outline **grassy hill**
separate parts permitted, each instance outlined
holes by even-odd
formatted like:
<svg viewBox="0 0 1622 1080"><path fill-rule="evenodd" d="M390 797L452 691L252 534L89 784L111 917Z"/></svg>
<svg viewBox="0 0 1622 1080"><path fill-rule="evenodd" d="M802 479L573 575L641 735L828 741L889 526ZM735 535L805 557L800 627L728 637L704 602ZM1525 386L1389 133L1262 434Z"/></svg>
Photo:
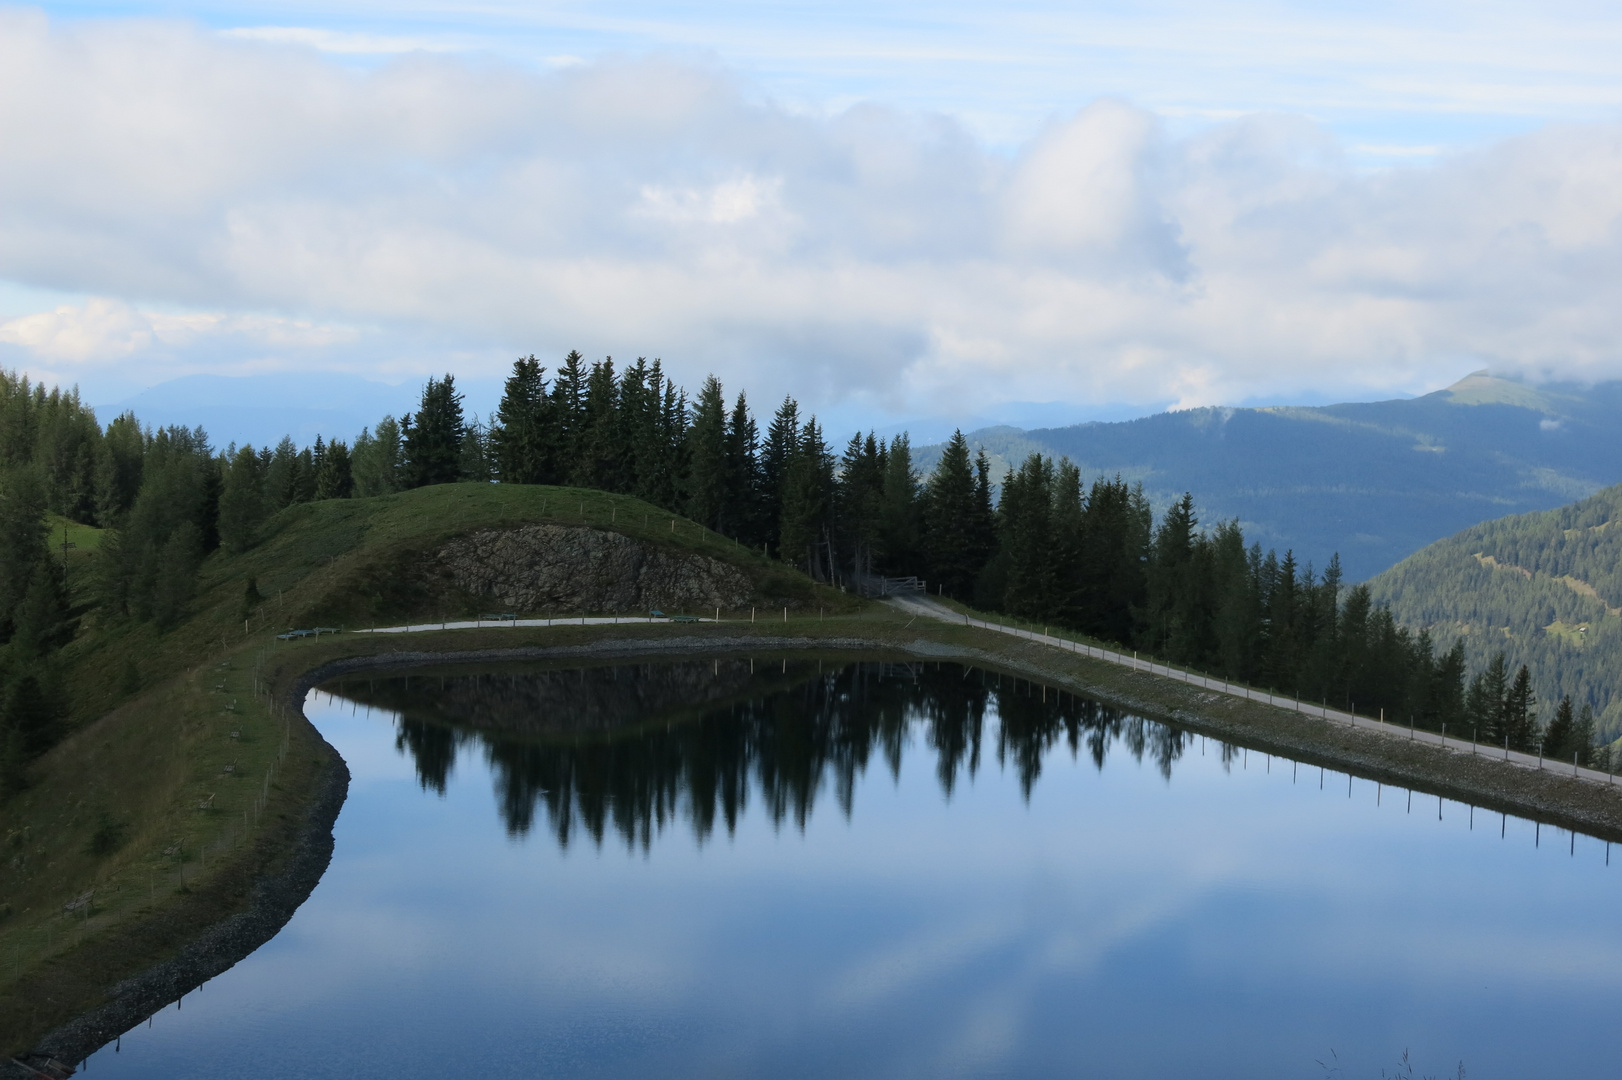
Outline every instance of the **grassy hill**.
<svg viewBox="0 0 1622 1080"><path fill-rule="evenodd" d="M165 633L148 623L102 620L85 605L78 634L59 656L68 709L63 740L30 767L30 786L0 808L0 1051L8 1052L91 1003L106 986L164 957L216 920L245 907L252 885L283 857L314 778L331 760L311 728L288 718L262 691L264 676L289 649L274 638L286 628L468 617L490 609L491 600L464 594L416 571L427 557L459 534L539 523L589 527L635 537L668 552L710 556L740 570L761 606L849 613L865 605L712 532L630 497L568 488L455 483L381 497L295 504L271 520L259 545L239 555L216 552L206 560L185 619ZM70 589L81 606L92 596L99 534L91 528L70 525L65 550ZM477 645L506 644L514 631L492 629L456 639ZM264 598L245 610L244 591L251 578ZM60 546L63 522L52 522Z"/></svg>
<svg viewBox="0 0 1622 1080"><path fill-rule="evenodd" d="M1321 565L1338 550L1349 581L1364 580L1436 540L1482 521L1514 513L1551 509L1622 480L1622 381L1590 387L1527 385L1476 374L1443 391L1414 399L1308 408L1207 408L1167 413L1123 423L1091 423L1056 429L987 428L969 436L993 457L995 479L1033 450L1079 462L1085 476L1118 474L1143 483L1156 507L1164 507L1187 491L1195 494L1203 520L1238 518L1248 538ZM938 451L927 447L918 454L922 468L932 468Z"/></svg>
<svg viewBox="0 0 1622 1080"><path fill-rule="evenodd" d="M1622 491L1622 484L1557 510L1501 518L1468 528L1407 558L1370 582L1376 600L1389 602L1400 623L1427 627L1444 643L1462 634L1472 667L1484 664L1496 651L1505 651L1512 665L1528 664L1545 721L1561 694L1594 706L1602 735L1611 740L1622 733Z"/></svg>
<svg viewBox="0 0 1622 1080"><path fill-rule="evenodd" d="M415 579L403 570L453 537L475 531L544 523L605 529L682 552L710 556L738 566L748 576L762 603L808 603L815 588L808 578L689 521L634 498L586 489L516 485L451 484L428 487L375 498L319 501L292 505L271 520L259 545L236 557L217 552L205 562L189 619L174 630L158 635L148 625L124 623L91 628L65 650L75 675L71 686L74 720L82 721L118 704L133 683L144 687L189 667L198 656L227 651L250 635L317 624L354 628L379 622L477 615L494 603ZM244 624L243 596L250 577L264 598ZM819 589L824 604L839 603L839 594Z"/></svg>

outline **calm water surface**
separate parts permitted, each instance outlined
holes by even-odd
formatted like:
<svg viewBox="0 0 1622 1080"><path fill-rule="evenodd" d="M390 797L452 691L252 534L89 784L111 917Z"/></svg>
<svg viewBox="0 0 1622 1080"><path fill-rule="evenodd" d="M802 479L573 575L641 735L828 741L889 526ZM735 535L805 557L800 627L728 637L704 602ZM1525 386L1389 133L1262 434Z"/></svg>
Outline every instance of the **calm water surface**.
<svg viewBox="0 0 1622 1080"><path fill-rule="evenodd" d="M354 773L330 870L287 927L254 955L88 1060L89 1073L133 1077L1246 1077L1380 1077L1409 1049L1418 1074L1517 1078L1615 1075L1614 1019L1622 999L1622 870L1596 840L1240 750L975 668L762 656L568 670L447 668L403 678L351 680L312 694L306 711Z"/></svg>

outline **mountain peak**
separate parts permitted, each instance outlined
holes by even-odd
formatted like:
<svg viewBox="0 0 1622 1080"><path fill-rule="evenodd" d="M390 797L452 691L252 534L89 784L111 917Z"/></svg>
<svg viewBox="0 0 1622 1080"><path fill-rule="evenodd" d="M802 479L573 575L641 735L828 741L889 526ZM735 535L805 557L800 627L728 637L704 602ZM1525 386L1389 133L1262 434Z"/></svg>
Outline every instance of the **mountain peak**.
<svg viewBox="0 0 1622 1080"><path fill-rule="evenodd" d="M1462 405L1486 405L1495 404L1516 406L1544 412L1558 412L1548 394L1522 382L1493 375L1485 369L1473 373L1437 393L1452 403Z"/></svg>

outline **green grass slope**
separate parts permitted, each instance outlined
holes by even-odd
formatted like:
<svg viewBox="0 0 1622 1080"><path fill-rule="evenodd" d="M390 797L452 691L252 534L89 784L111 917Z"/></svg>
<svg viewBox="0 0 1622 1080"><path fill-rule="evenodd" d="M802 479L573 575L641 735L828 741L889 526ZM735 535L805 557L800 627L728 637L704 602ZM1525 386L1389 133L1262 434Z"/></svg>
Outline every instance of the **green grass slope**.
<svg viewBox="0 0 1622 1080"><path fill-rule="evenodd" d="M271 521L257 547L234 557L218 551L205 562L189 619L163 635L144 625L112 624L81 635L65 653L76 674L72 686L74 717L81 721L116 706L134 685L146 686L190 668L198 656L220 653L259 633L319 625L354 628L413 619L473 616L490 609L491 602L423 585L408 572L415 562L457 535L541 523L609 530L675 550L712 557L742 569L763 605L800 606L814 602L833 610L857 602L735 542L635 498L586 489L514 485L453 484L423 488L378 498L322 501L290 506ZM251 577L264 599L244 620L243 593Z"/></svg>
<svg viewBox="0 0 1622 1080"><path fill-rule="evenodd" d="M1622 695L1617 684L1622 673L1622 486L1615 486L1561 509L1501 518L1474 526L1421 550L1371 581L1376 601L1388 602L1400 623L1429 629L1444 645L1462 634L1472 667L1483 665L1498 651L1505 651L1512 665L1529 665L1545 722L1562 694L1594 706L1602 735L1609 740L1622 735Z"/></svg>

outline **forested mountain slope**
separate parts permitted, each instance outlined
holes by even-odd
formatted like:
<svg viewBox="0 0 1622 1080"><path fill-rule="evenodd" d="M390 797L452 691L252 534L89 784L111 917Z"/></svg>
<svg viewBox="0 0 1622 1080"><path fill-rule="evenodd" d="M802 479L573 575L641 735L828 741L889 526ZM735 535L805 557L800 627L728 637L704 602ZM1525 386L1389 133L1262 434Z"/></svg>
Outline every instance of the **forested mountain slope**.
<svg viewBox="0 0 1622 1080"><path fill-rule="evenodd" d="M1197 493L1205 522L1237 517L1249 538L1319 565L1337 550L1349 581L1365 580L1426 545L1471 525L1507 514L1550 509L1622 480L1622 382L1587 387L1531 386L1478 374L1442 391L1414 399L1308 408L1206 408L1163 414L1123 423L1094 423L1044 430L987 429L970 434L970 447L983 445L992 458L995 479L1032 451L1071 458L1087 476L1120 474L1130 481L1141 481L1157 509L1189 491ZM918 452L920 467L933 467L936 447Z"/></svg>
<svg viewBox="0 0 1622 1080"><path fill-rule="evenodd" d="M1622 735L1622 587L1622 488L1622 484L1558 510L1508 517L1476 525L1413 555L1370 582L1375 600L1389 602L1396 620L1411 627L1429 627L1435 640L1445 643L1462 634L1471 669L1480 669L1498 650L1506 653L1512 667L1525 664L1531 668L1542 717L1547 720L1560 696L1568 693L1578 705L1590 703L1598 716L1598 729L1606 740Z"/></svg>

